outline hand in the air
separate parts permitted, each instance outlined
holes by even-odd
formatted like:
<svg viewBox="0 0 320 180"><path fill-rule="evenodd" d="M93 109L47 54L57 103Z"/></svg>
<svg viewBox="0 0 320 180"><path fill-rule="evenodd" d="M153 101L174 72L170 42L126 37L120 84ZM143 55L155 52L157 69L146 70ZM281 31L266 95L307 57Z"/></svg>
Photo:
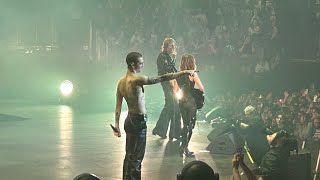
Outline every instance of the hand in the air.
<svg viewBox="0 0 320 180"><path fill-rule="evenodd" d="M238 154L235 154L232 160L232 163L233 167L238 169L239 165L242 164L243 164L244 155L242 154L236 153Z"/></svg>
<svg viewBox="0 0 320 180"><path fill-rule="evenodd" d="M239 156L236 154L235 154L232 160L232 167L238 169L239 165Z"/></svg>

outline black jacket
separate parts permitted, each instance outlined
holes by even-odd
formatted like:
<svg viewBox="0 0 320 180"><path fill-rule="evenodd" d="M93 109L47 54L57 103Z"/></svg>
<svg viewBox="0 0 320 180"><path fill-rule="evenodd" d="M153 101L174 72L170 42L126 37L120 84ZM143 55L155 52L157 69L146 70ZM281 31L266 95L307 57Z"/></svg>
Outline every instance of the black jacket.
<svg viewBox="0 0 320 180"><path fill-rule="evenodd" d="M158 57L157 59L157 63L158 75L164 75L162 74L177 72L176 68L175 67L175 60L170 57L170 55L165 52L161 52Z"/></svg>
<svg viewBox="0 0 320 180"><path fill-rule="evenodd" d="M158 75L163 75L169 73L177 72L176 68L175 67L175 60L171 58L169 54L165 52L161 52L158 57L157 59L157 63ZM173 91L171 86L169 82L170 81L164 81L162 82L161 83L162 87L165 93L173 94Z"/></svg>
<svg viewBox="0 0 320 180"><path fill-rule="evenodd" d="M287 180L288 178L288 163L289 153L288 149L279 147L271 147L267 153L263 156L260 166L259 170L259 174L263 177L264 180Z"/></svg>

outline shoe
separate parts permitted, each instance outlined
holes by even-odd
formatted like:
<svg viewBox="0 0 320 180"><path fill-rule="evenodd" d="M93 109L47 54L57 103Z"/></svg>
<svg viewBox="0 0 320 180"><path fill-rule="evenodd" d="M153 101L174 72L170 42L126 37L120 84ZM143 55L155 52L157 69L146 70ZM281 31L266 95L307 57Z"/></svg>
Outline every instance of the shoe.
<svg viewBox="0 0 320 180"><path fill-rule="evenodd" d="M186 148L184 152L185 156L188 157L194 157L195 155L193 154L195 153L190 151Z"/></svg>
<svg viewBox="0 0 320 180"><path fill-rule="evenodd" d="M179 153L180 157L183 157L183 153L186 157L194 157L195 156L194 153L195 152L189 151L190 150L186 147L182 148L181 146L179 149Z"/></svg>
<svg viewBox="0 0 320 180"><path fill-rule="evenodd" d="M185 154L192 155L194 155L194 152L190 151L186 146L185 150Z"/></svg>
<svg viewBox="0 0 320 180"><path fill-rule="evenodd" d="M158 132L154 130L152 132L153 135L157 135L161 137L162 139L166 139L168 137L165 135L163 135Z"/></svg>

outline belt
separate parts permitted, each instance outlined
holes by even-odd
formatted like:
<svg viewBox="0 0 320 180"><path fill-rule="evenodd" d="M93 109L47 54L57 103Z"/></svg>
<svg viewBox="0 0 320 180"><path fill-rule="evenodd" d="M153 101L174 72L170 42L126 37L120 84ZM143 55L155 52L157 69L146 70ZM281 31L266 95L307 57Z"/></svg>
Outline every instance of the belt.
<svg viewBox="0 0 320 180"><path fill-rule="evenodd" d="M147 114L140 114L132 113L128 113L128 116L136 118L147 118L148 117Z"/></svg>

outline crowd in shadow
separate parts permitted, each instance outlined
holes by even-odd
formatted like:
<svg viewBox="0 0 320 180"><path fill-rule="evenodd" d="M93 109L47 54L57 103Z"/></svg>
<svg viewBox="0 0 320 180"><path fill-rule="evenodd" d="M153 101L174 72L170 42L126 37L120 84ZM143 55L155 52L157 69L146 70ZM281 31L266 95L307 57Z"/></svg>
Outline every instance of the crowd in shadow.
<svg viewBox="0 0 320 180"><path fill-rule="evenodd" d="M313 83L309 88L305 88L298 90L284 90L282 93L278 94L271 92L260 92L254 91L239 95L233 95L230 93L226 93L223 95L215 97L210 103L210 107L219 107L207 120L212 124L213 128L222 121L234 121L235 119L239 120L243 115L243 110L248 106L252 106L256 108L258 117L262 122L260 126L267 127L273 131L271 132L277 132L283 130L293 137L297 140L299 149L303 149L311 152L311 167L313 171L316 167L320 144L320 138L319 134L320 128L320 92L316 90Z"/></svg>
<svg viewBox="0 0 320 180"><path fill-rule="evenodd" d="M114 65L122 63L113 59L122 59L128 52L135 51L140 52L148 59L154 59L164 38L168 37L172 37L176 40L179 52L184 53L188 52L194 55L198 61L199 65L199 69L211 72L218 71L236 71L247 74L264 73L276 69L280 62L282 49L280 45L277 14L277 5L275 1L243 1L224 0L209 2L205 1L195 6L189 6L187 2L178 1L169 5L164 2L148 1L144 3L134 4L129 10L125 3L114 4L112 9L108 3L100 5L92 20L93 30L97 35L92 39L93 45L89 49L91 58L101 63L105 64L107 68L112 68ZM112 18L116 13L118 20Z"/></svg>

